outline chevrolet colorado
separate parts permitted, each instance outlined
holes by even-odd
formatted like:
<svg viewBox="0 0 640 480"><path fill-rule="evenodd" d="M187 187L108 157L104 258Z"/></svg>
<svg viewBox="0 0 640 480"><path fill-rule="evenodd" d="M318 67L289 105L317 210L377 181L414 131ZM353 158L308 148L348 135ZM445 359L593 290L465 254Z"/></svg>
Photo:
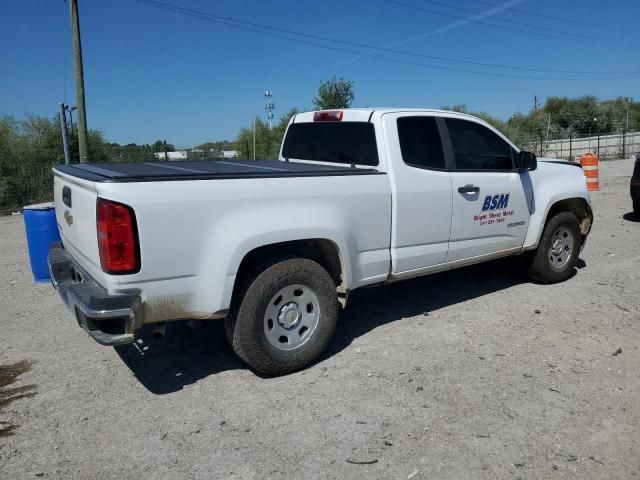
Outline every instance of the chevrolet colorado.
<svg viewBox="0 0 640 480"><path fill-rule="evenodd" d="M530 278L543 283L561 282L571 275L593 219L583 171L573 163L540 158L519 149L488 123L466 114L438 110L387 108L308 112L295 115L289 123L278 160L77 164L54 167L54 190L57 221L63 241L50 248L49 263L53 284L79 323L95 340L108 346L130 343L142 325L180 319L225 319L226 333L236 353L255 370L271 375L285 374L308 366L322 353L334 333L340 306L345 308L350 290L434 273L512 255L524 255Z"/></svg>

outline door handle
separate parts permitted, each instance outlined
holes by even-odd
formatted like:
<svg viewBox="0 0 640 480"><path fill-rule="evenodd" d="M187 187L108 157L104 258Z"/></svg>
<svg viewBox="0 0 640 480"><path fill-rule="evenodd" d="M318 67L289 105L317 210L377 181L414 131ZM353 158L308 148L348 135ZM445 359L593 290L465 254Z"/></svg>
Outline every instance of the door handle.
<svg viewBox="0 0 640 480"><path fill-rule="evenodd" d="M466 194L471 193L479 193L480 189L478 186L473 185L469 184L458 188L458 192Z"/></svg>

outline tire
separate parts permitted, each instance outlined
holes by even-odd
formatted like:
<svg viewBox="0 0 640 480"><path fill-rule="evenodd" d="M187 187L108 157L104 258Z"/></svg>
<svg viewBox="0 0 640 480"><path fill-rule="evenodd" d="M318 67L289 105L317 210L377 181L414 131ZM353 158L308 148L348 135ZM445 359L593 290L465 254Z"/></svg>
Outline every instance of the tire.
<svg viewBox="0 0 640 480"><path fill-rule="evenodd" d="M285 375L302 369L312 364L327 347L335 331L338 315L338 303L335 283L325 269L312 260L301 258L288 258L268 264L243 287L225 322L225 328L232 347L238 356L256 371L271 376Z"/></svg>
<svg viewBox="0 0 640 480"><path fill-rule="evenodd" d="M637 220L640 220L640 202L634 202L633 205L633 211L635 216Z"/></svg>
<svg viewBox="0 0 640 480"><path fill-rule="evenodd" d="M561 212L550 218L545 227L537 249L530 256L527 267L529 277L538 282L545 284L549 284L561 282L569 278L573 273L579 254L582 242L579 223L577 218L572 212Z"/></svg>

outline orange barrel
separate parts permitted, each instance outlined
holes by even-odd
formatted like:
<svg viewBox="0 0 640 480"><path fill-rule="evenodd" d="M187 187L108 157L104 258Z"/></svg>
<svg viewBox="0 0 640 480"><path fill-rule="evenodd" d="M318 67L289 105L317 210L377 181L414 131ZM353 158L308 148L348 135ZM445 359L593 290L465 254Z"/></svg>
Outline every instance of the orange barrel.
<svg viewBox="0 0 640 480"><path fill-rule="evenodd" d="M587 186L588 191L600 191L599 183L598 160L599 162L598 156L594 154L589 152L584 155L580 158L580 164L584 172L586 178Z"/></svg>

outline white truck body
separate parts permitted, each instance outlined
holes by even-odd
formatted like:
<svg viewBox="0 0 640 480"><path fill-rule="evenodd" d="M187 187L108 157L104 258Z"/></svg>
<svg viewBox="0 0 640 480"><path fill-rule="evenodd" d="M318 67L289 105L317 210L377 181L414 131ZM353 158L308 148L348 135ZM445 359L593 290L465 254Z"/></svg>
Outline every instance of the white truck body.
<svg viewBox="0 0 640 480"><path fill-rule="evenodd" d="M200 171L194 162L172 162L170 166L178 177L136 178L120 171L103 179L103 171L111 171L109 165L55 167L55 205L62 242L77 268L96 282L110 296L135 294L141 299L134 330L143 324L178 319L208 319L224 317L230 309L237 277L244 260L258 249L315 239L334 249L339 259L337 285L343 299L353 289L464 266L536 249L551 209L565 202L579 217L583 239L588 234L591 222L590 201L582 170L569 163L540 158L535 170L522 171L515 167L499 171L420 168L403 161L398 123L402 118L433 117L438 124L446 163L454 150L443 126L451 119L467 122L496 136L518 155L519 149L485 121L463 114L435 109L347 109L340 113L342 125L352 122L373 124L378 160L377 165L341 165L344 171L281 176L276 164L255 163L256 173L228 178L221 174L191 178L189 171ZM102 271L96 232L96 202L100 198L128 205L135 212L141 269L135 273L115 276ZM329 168L331 162L286 158L281 150L279 162L288 168ZM314 122L314 112L298 114L291 119L289 129L294 125ZM70 187L73 197L71 208L63 202L63 188ZM476 190L465 193L458 190L468 187Z"/></svg>

